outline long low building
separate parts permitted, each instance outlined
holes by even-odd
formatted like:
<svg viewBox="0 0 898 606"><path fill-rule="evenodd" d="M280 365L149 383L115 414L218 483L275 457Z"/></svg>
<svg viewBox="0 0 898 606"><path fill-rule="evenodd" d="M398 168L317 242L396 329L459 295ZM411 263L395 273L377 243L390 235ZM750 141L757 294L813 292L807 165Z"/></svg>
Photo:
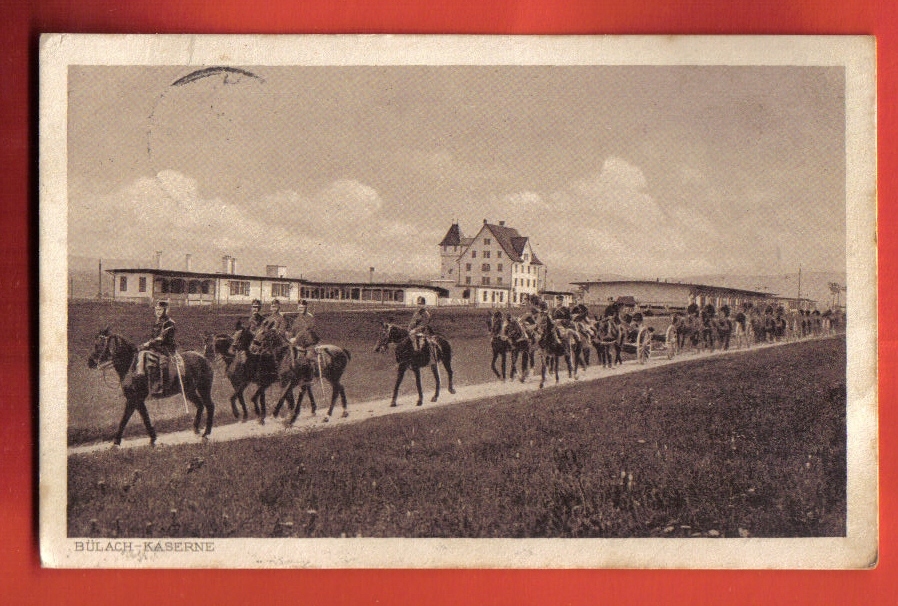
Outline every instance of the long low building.
<svg viewBox="0 0 898 606"><path fill-rule="evenodd" d="M114 277L113 300L131 302L150 302L160 299L169 300L172 305L208 305L247 304L256 298L267 304L275 298L284 303L298 303L300 299L366 304L415 305L418 297L424 297L428 305L435 306L449 294L447 290L433 285L412 283L375 283L325 282L274 275L263 276L229 273L212 273L175 270L139 268L106 269Z"/></svg>
<svg viewBox="0 0 898 606"><path fill-rule="evenodd" d="M572 283L578 287L578 297L583 303L594 305L605 305L622 299L629 300L641 308L664 310L680 310L695 302L699 306L711 304L718 308L725 304L734 309L748 302L755 306L771 304L782 305L788 309L806 309L813 306L813 301L778 296L772 293L700 284L658 281L620 280L618 281L589 281Z"/></svg>

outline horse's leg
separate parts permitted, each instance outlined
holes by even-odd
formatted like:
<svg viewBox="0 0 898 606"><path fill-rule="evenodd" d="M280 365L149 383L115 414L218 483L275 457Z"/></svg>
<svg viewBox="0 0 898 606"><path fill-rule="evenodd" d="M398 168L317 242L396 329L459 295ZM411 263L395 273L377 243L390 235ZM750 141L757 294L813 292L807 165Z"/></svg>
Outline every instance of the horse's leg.
<svg viewBox="0 0 898 606"><path fill-rule="evenodd" d="M502 370L501 377L504 383L507 377L507 359L508 355L507 353L507 349L503 349L501 356L501 366Z"/></svg>
<svg viewBox="0 0 898 606"><path fill-rule="evenodd" d="M420 368L416 366L412 366L412 370L415 378L417 391L418 395L418 399L415 406L423 406L423 394L421 378L420 373Z"/></svg>
<svg viewBox="0 0 898 606"><path fill-rule="evenodd" d="M122 436L126 426L130 418L137 407L137 403L132 400L126 400L125 408L120 422L119 427L114 439L113 443L115 446L119 446L122 440Z"/></svg>
<svg viewBox="0 0 898 606"><path fill-rule="evenodd" d="M291 379L279 399L272 413L273 418L278 418L280 410L284 403L287 402L289 409L294 409L295 404L293 390L296 383L294 379Z"/></svg>
<svg viewBox="0 0 898 606"><path fill-rule="evenodd" d="M300 414L301 408L301 403L305 394L308 391L310 397L312 416L314 416L316 408L314 399L308 385L304 385L300 387L300 391L296 401L296 405L289 420L285 422L285 425L293 425Z"/></svg>
<svg viewBox="0 0 898 606"><path fill-rule="evenodd" d="M435 391L434 395L431 400L431 402L437 402L440 392L441 384L438 365L441 361L437 360L431 364L431 369L433 373L435 382ZM504 359L503 361L503 375L504 373ZM419 388L419 394L421 391Z"/></svg>
<svg viewBox="0 0 898 606"><path fill-rule="evenodd" d="M230 398L230 402L232 410L233 415L235 419L239 419L240 417L238 409L236 405L238 400L238 393L243 393L238 391L238 387L233 381L231 382L232 386L233 392ZM244 406L245 409L245 403Z"/></svg>
<svg viewBox="0 0 898 606"><path fill-rule="evenodd" d="M400 363L397 370L397 376L393 392L391 403L390 407L397 407L397 402L398 392L408 366L404 363Z"/></svg>
<svg viewBox="0 0 898 606"><path fill-rule="evenodd" d="M511 349L511 365L510 370L509 379L513 381L515 377L518 358L519 356L519 352L517 348L513 346Z"/></svg>
<svg viewBox="0 0 898 606"><path fill-rule="evenodd" d="M498 378L502 378L502 377L496 367L496 362L500 354L497 348L493 346L493 354L491 364L491 368L493 372Z"/></svg>
<svg viewBox="0 0 898 606"><path fill-rule="evenodd" d="M332 389L331 394L331 400L328 412L328 417L332 415L337 399L339 396L339 383L335 383L329 381Z"/></svg>
<svg viewBox="0 0 898 606"><path fill-rule="evenodd" d="M264 426L266 414L266 392L268 385L260 384L251 399L259 416L259 424Z"/></svg>
<svg viewBox="0 0 898 606"><path fill-rule="evenodd" d="M154 446L157 439L157 435L153 426L144 400L140 400L137 405L137 410L144 424L146 431L150 438L150 445Z"/></svg>
<svg viewBox="0 0 898 606"><path fill-rule="evenodd" d="M451 356L451 352L444 351L441 357L443 365L445 369L447 374L448 386L448 390L451 395L456 393L454 386L454 375L451 363L452 358Z"/></svg>
<svg viewBox="0 0 898 606"><path fill-rule="evenodd" d="M545 351L541 351L540 358L541 356L541 379L539 384L539 388L542 389L545 383L547 363L547 355Z"/></svg>

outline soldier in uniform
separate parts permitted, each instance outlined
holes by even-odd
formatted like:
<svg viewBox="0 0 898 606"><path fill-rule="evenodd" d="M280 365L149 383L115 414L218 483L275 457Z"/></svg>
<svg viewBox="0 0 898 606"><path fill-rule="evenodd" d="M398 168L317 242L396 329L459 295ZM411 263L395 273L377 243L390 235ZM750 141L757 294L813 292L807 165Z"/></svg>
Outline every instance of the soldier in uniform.
<svg viewBox="0 0 898 606"><path fill-rule="evenodd" d="M420 351L423 344L430 329L429 327L432 316L430 312L426 307L426 301L423 296L419 296L417 300L418 307L412 317L408 327L408 332L415 351Z"/></svg>
<svg viewBox="0 0 898 606"><path fill-rule="evenodd" d="M168 315L168 302L159 300L156 304L154 310L156 320L153 326L150 340L142 344L138 353L135 365L135 376L143 376L147 374L148 355L158 360L159 377L158 381L151 380L149 385L154 386L154 395L158 395L164 387L163 369L167 366L167 357L175 353L177 346L175 339L175 323ZM155 356L147 352L154 352Z"/></svg>
<svg viewBox="0 0 898 606"><path fill-rule="evenodd" d="M261 301L258 299L254 299L251 304L251 313L248 319L246 326L250 332L255 333L262 325L265 319L260 312L261 308Z"/></svg>
<svg viewBox="0 0 898 606"><path fill-rule="evenodd" d="M299 353L310 359L314 357L315 346L321 341L314 329L314 316L308 310L308 302L305 300L300 300L298 307L298 315L294 318L291 331L292 335L289 340L291 344L299 349Z"/></svg>
<svg viewBox="0 0 898 606"><path fill-rule="evenodd" d="M280 303L278 299L274 299L271 303L270 308L270 314L266 317L262 323L262 328L276 332L277 335L285 336L287 327L286 320L280 312Z"/></svg>

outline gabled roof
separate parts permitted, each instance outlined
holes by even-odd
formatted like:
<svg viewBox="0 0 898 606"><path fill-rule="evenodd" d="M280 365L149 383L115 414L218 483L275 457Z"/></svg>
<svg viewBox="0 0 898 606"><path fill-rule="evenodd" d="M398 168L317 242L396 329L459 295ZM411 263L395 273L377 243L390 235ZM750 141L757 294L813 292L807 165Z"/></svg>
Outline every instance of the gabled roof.
<svg viewBox="0 0 898 606"><path fill-rule="evenodd" d="M463 245L463 239L458 223L453 223L440 243L439 246L458 246Z"/></svg>
<svg viewBox="0 0 898 606"><path fill-rule="evenodd" d="M516 229L502 225L488 224L483 225L491 232L510 259L515 262L520 262L528 244L530 238L520 235ZM531 264L538 265L543 265L532 251L531 252Z"/></svg>

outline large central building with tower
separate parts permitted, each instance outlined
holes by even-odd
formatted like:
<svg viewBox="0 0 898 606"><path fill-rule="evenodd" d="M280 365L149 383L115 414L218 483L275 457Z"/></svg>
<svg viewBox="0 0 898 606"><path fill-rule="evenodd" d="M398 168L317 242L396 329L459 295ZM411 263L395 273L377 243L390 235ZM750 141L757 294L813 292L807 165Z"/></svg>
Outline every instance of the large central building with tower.
<svg viewBox="0 0 898 606"><path fill-rule="evenodd" d="M531 294L536 294L544 288L546 268L536 255L528 237L521 235L516 229L506 226L503 220L494 225L485 219L479 230L473 237L465 237L457 223L453 223L439 244L440 266L440 278L431 282L449 291L450 303L493 307L523 305Z"/></svg>

